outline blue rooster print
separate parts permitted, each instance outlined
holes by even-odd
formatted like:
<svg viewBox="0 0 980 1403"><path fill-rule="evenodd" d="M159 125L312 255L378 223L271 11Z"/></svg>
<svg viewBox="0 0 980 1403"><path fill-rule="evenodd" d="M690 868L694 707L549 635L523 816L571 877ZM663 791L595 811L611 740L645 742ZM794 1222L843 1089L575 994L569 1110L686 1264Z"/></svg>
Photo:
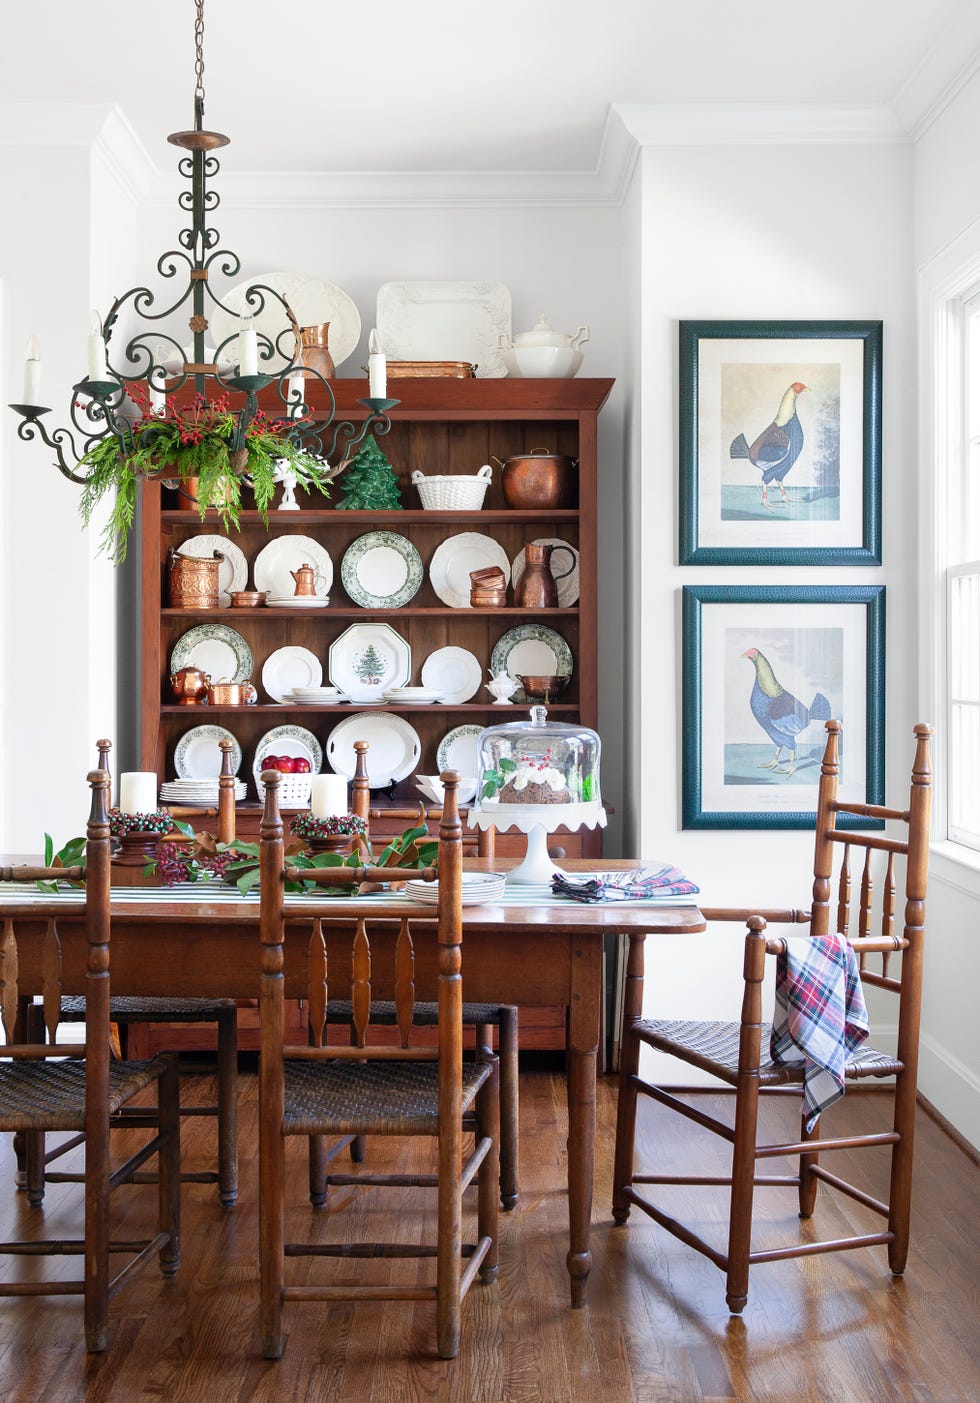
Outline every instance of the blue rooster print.
<svg viewBox="0 0 980 1403"><path fill-rule="evenodd" d="M730 444L730 458L735 459L746 459L762 472L762 505L768 510L773 510L768 495L769 484L775 482L780 494L779 507L788 503L784 480L800 456L804 442L804 435L797 411L797 397L809 387L797 380L789 386L783 396L773 422L766 427L750 445L742 432Z"/></svg>
<svg viewBox="0 0 980 1403"><path fill-rule="evenodd" d="M822 693L816 692L808 708L780 685L767 658L753 646L740 655L753 663L755 672L750 701L750 707L753 715L777 749L773 760L759 767L790 777L796 770L796 738L814 722L831 718L830 702ZM789 753L788 761L782 762L782 753L786 749Z"/></svg>

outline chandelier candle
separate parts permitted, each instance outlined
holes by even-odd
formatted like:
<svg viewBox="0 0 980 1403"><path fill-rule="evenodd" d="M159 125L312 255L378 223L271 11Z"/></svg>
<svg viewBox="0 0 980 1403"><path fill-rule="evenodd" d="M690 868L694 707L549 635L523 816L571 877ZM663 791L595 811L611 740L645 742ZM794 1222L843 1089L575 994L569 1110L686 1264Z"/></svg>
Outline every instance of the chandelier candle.
<svg viewBox="0 0 980 1403"><path fill-rule="evenodd" d="M108 374L105 347L102 332L102 324L99 314L96 310L92 310L90 317L90 330L88 338L88 378L90 382L107 382Z"/></svg>
<svg viewBox="0 0 980 1403"><path fill-rule="evenodd" d="M120 776L119 808L122 813L135 813L146 814L155 812L157 808L157 774L150 772L127 772Z"/></svg>
<svg viewBox="0 0 980 1403"><path fill-rule="evenodd" d="M369 398L383 400L386 396L386 358L380 350L378 334L376 328L370 332L369 341L368 372L369 376Z"/></svg>
<svg viewBox="0 0 980 1403"><path fill-rule="evenodd" d="M256 376L258 372L258 357L257 334L251 317L243 317L238 339L239 369L239 376Z"/></svg>
<svg viewBox="0 0 980 1403"><path fill-rule="evenodd" d="M32 336L28 339L24 383L24 405L38 406L40 402L41 367L40 348L37 336Z"/></svg>
<svg viewBox="0 0 980 1403"><path fill-rule="evenodd" d="M325 818L348 813L348 784L346 776L335 774L322 774L313 776L311 796L311 813L314 818Z"/></svg>

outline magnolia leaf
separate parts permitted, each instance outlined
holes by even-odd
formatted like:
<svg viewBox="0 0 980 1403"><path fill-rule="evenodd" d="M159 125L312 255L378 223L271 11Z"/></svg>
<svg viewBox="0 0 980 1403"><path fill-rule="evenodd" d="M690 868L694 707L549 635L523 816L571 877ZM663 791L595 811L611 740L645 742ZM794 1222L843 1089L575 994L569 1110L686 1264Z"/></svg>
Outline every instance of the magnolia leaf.
<svg viewBox="0 0 980 1403"><path fill-rule="evenodd" d="M50 834L44 833L44 858L43 865L47 867L51 867L54 848L53 847L53 840Z"/></svg>

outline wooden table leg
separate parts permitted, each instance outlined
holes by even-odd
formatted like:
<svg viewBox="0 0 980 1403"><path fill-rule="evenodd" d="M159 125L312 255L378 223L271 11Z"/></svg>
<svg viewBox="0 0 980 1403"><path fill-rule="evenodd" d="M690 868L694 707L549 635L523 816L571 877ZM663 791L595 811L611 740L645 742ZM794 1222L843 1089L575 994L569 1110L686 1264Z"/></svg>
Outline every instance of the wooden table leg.
<svg viewBox="0 0 980 1403"><path fill-rule="evenodd" d="M568 1012L567 1082L569 1127L568 1140L569 1249L566 1260L571 1282L571 1306L578 1309L585 1305L586 1285L592 1263L589 1240L593 1194L596 1112L596 1071L602 991L601 935L589 942L574 940L571 951L571 1000Z"/></svg>

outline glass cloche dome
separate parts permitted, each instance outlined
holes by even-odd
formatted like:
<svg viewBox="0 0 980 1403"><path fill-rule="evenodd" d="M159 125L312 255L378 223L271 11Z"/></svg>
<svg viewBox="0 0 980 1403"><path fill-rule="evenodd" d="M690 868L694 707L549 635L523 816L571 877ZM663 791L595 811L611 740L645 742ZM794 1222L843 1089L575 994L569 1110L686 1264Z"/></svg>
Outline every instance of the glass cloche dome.
<svg viewBox="0 0 980 1403"><path fill-rule="evenodd" d="M478 737L478 798L468 814L470 827L519 830L528 834L528 855L524 864L509 875L508 881L531 883L548 882L557 869L547 855L546 833L558 828L605 827L606 816L601 801L599 766L601 743L596 732L583 725L549 721L544 705L530 708L530 720L487 727Z"/></svg>

